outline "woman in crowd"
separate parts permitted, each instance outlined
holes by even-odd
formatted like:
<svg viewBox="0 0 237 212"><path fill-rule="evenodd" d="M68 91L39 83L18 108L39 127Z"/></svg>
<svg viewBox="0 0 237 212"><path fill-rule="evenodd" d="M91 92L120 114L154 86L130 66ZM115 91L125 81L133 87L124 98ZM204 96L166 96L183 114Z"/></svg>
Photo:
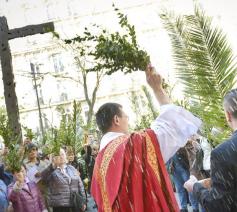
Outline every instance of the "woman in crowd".
<svg viewBox="0 0 237 212"><path fill-rule="evenodd" d="M73 166L79 173L79 164L77 160L77 158L74 153L73 149L68 147L66 152L67 154L67 161L68 159L67 163L68 162L67 164Z"/></svg>
<svg viewBox="0 0 237 212"><path fill-rule="evenodd" d="M83 185L78 172L73 166L67 165L66 152L61 148L59 156L54 156L52 164L44 170L42 171L41 176L44 181L48 185L49 189L49 206L53 207L53 212L69 212L84 211L86 208L86 198Z"/></svg>
<svg viewBox="0 0 237 212"><path fill-rule="evenodd" d="M20 170L21 171L15 170L13 170L14 182L9 185L8 188L8 199L12 204L14 211L19 212L43 212L47 211L44 204L41 194L35 182L29 182L29 181L26 176L26 171L24 166L22 166Z"/></svg>

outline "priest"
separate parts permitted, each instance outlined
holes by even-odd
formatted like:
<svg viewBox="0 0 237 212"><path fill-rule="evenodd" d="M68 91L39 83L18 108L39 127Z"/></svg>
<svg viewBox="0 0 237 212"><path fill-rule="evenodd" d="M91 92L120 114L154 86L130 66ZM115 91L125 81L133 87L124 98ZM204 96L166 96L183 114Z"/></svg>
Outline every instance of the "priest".
<svg viewBox="0 0 237 212"><path fill-rule="evenodd" d="M96 114L96 120L98 127L103 135L100 145L100 150L97 156L94 168L91 190L91 193L95 200L98 207L98 211L119 211L134 212L151 211L178 212L179 208L174 195L169 177L164 164L169 160L179 148L184 146L191 135L195 134L202 122L199 119L183 108L171 104L170 99L162 87L162 78L151 65L148 65L146 71L146 78L148 83L152 89L161 108L160 115L152 122L150 128L141 132L128 133L128 116L123 109L122 105L115 103L106 103L100 107Z"/></svg>

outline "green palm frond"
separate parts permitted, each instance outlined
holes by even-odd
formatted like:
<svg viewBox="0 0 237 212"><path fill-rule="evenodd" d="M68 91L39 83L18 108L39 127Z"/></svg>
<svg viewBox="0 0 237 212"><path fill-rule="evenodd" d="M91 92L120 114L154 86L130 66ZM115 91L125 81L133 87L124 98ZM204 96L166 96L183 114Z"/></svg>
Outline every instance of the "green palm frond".
<svg viewBox="0 0 237 212"><path fill-rule="evenodd" d="M81 103L79 102L74 101L73 104L73 109L72 113L68 114L63 110L61 112L61 117L60 125L58 131L57 138L58 144L59 142L61 146L70 146L76 155L77 151L78 152L82 145L82 141L81 134L79 137L78 128L79 123L81 128L82 128L86 125L85 124L81 115L82 108L81 107Z"/></svg>
<svg viewBox="0 0 237 212"><path fill-rule="evenodd" d="M232 88L235 82L234 79L236 75L236 66L231 48L227 41L227 39L222 30L212 26L211 22L211 18L206 17L204 12L197 7L195 9L195 15L190 16L186 16L186 22L188 27L188 31L189 47L186 54L187 54L189 58L189 62L198 76L201 86L196 87L192 82L191 84L194 89L193 94L206 94L206 96L215 95L217 99L211 99L212 102L216 103L221 101L225 93ZM182 77L182 72L179 72L181 77Z"/></svg>
<svg viewBox="0 0 237 212"><path fill-rule="evenodd" d="M226 92L233 88L236 83L237 66L232 50L223 31L212 25L212 19L206 16L203 10L196 6L195 7L194 15L178 16L168 13L161 15L164 25L170 36L173 49L173 56L176 67L176 75L181 81L184 87L183 92L190 100L190 108L199 115L202 119L210 128L214 126L224 129L228 129L225 122L224 113L222 107L222 100Z"/></svg>

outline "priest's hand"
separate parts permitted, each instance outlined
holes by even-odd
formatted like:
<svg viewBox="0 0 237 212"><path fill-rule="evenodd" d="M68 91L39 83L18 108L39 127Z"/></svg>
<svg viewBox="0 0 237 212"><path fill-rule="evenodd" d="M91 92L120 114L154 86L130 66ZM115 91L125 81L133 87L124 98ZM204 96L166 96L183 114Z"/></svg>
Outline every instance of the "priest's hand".
<svg viewBox="0 0 237 212"><path fill-rule="evenodd" d="M192 192L193 191L193 187L196 182L198 182L197 178L195 176L191 175L189 180L184 183L184 187L188 192Z"/></svg>
<svg viewBox="0 0 237 212"><path fill-rule="evenodd" d="M162 105L168 104L170 103L170 99L166 92L165 91L162 87L162 78L160 74L156 72L155 68L150 64L149 64L146 69L145 74L146 72L146 79L151 88L152 88L157 100L158 100L159 104Z"/></svg>
<svg viewBox="0 0 237 212"><path fill-rule="evenodd" d="M150 64L149 64L146 69L145 74L146 72L146 79L148 83L153 90L157 90L162 89L162 79L161 75L157 73L154 67Z"/></svg>

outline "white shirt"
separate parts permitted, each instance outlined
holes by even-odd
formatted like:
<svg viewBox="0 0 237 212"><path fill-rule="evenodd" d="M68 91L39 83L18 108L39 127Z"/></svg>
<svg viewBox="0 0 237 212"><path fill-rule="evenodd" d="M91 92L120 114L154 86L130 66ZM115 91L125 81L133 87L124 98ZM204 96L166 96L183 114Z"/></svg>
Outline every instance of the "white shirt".
<svg viewBox="0 0 237 212"><path fill-rule="evenodd" d="M195 134L201 125L201 120L196 117L191 113L183 108L172 104L169 104L161 106L161 110L160 115L151 123L151 128L155 133L157 137L162 155L165 163L175 154L178 149L186 144L187 140L191 135ZM114 132L108 132L102 137L100 145L100 151L110 142L120 136L125 134Z"/></svg>
<svg viewBox="0 0 237 212"><path fill-rule="evenodd" d="M210 144L207 139L207 138L200 136L200 144L204 154L203 159L203 169L206 170L210 170L210 159L212 148Z"/></svg>

